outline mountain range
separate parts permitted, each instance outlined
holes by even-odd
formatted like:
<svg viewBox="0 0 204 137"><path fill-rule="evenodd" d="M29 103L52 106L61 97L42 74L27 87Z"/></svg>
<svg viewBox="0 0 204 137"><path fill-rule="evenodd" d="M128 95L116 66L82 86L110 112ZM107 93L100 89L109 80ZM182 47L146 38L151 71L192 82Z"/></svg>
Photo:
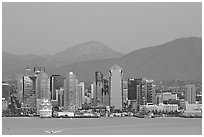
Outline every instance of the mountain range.
<svg viewBox="0 0 204 137"><path fill-rule="evenodd" d="M49 57L42 57L34 55L28 55L20 56L11 54L3 51L2 54L2 71L4 76L11 74L15 74L24 73L26 67L43 66L45 67L48 74L59 74L64 75L70 71L72 71L77 74L78 79L83 81L88 82L94 81L94 77L95 71L102 71L104 75L108 75L109 69L112 65L118 64L123 70L123 74L125 81L128 78L136 78L145 77L149 79L162 80L173 80L171 79L185 80L202 79L202 39L198 37L189 37L187 38L179 38L161 45L136 50L130 53L125 55L117 52L100 42L95 41L91 41L83 43L78 44L74 46Z"/></svg>

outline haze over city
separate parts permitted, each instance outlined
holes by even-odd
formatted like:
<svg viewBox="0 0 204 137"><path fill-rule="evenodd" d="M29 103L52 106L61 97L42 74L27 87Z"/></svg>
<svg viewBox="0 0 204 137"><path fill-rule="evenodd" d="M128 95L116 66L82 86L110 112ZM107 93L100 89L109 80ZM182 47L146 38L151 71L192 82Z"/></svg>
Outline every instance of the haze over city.
<svg viewBox="0 0 204 137"><path fill-rule="evenodd" d="M45 55L55 54L77 44L89 41L96 41L103 42L111 48L121 53L128 53L134 50L146 47L159 45L181 37L202 36L202 11L202 3L3 3L2 11L3 35L3 46L2 50L11 53L19 55L32 54L40 55L44 56Z"/></svg>

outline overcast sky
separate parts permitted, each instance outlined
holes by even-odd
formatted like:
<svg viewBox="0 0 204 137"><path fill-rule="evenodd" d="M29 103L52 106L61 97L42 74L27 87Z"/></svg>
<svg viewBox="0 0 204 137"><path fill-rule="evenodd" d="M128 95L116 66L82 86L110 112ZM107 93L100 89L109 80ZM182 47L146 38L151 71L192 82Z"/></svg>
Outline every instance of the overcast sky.
<svg viewBox="0 0 204 137"><path fill-rule="evenodd" d="M122 3L29 3L8 3L3 3L3 15L2 19L3 27L3 46L2 50L20 55L29 54L45 55L50 54L54 54L74 45L80 43L90 41L100 41L117 51L123 53L128 53L134 50L150 46L154 46L168 42L177 38L195 36L202 37L202 3Z"/></svg>

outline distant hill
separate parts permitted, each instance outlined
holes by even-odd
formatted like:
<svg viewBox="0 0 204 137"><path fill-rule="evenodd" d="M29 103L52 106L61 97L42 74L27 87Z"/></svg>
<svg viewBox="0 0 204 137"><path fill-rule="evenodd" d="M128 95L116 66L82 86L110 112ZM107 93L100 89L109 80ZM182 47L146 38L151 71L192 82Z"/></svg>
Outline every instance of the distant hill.
<svg viewBox="0 0 204 137"><path fill-rule="evenodd" d="M87 53L90 46L85 46L82 53L79 52L80 44L72 49L66 50L53 56L59 59L54 61L50 60L44 62L48 74L57 73L64 75L67 72L72 71L76 73L79 80L82 80L87 82L94 81L94 77L95 71L99 70L108 75L109 69L112 65L117 64L123 69L125 79L130 78L134 78L145 77L150 79L161 80L173 80L171 79L185 80L202 79L202 39L197 37L191 37L187 38L182 38L174 40L164 44L152 47L145 48L138 50L136 50L128 54L123 56L119 54L115 56L108 56L109 53L107 53L107 58L104 59L103 57L93 59L92 57L97 55ZM23 71L23 67L14 70L16 71L9 71L12 72L19 73ZM18 64L17 61L11 60L10 65L14 64ZM60 63L60 58L64 58L63 62ZM56 62L61 65L53 65L55 61ZM77 55L70 56L71 53L75 53ZM91 52L89 53L94 53L94 48L92 51L90 48ZM66 63L66 57L69 58ZM17 66L13 65L14 69ZM92 45L91 43L86 45ZM102 49L98 51L103 51ZM107 47L104 48L107 49ZM3 66L4 69L4 63Z"/></svg>
<svg viewBox="0 0 204 137"><path fill-rule="evenodd" d="M56 65L60 66L68 64L76 63L81 62L95 60L100 59L117 58L124 56L123 55L123 54L117 52L110 48L104 44L100 42L94 41L88 41L90 42L81 43L74 46L66 49L63 51L58 53L51 57L52 63L53 61Z"/></svg>
<svg viewBox="0 0 204 137"><path fill-rule="evenodd" d="M81 62L95 60L100 59L117 58L123 56L123 54L115 51L104 44L100 42L94 41L88 41L90 42L81 43L74 46L66 49L54 55L50 55L46 57L42 57L30 54L22 56L20 56L9 53L3 51L2 55L3 61L3 75L7 75L11 73L23 73L25 68L28 67L41 66L46 67L46 70L51 69L57 69L62 66L64 65Z"/></svg>
<svg viewBox="0 0 204 137"><path fill-rule="evenodd" d="M125 79L130 78L135 78L144 77L157 80L170 80L174 79L183 80L202 79L202 38L192 37L190 38L185 38L177 39L168 43L153 47L145 48L138 50L132 52L120 58L114 59L109 59L85 62L68 65L61 67L58 71L63 74L69 71L73 71L78 75L79 79L86 81L89 80L94 81L94 73L96 70L100 70L106 74L108 74L108 70L112 65L117 64L121 66L123 70Z"/></svg>

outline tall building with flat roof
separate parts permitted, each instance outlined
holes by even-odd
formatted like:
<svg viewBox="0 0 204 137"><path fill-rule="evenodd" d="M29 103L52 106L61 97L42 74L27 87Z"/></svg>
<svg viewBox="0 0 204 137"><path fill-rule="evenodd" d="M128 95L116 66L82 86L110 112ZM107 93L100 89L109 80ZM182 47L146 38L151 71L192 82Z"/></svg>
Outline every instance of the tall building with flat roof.
<svg viewBox="0 0 204 137"><path fill-rule="evenodd" d="M103 100L103 106L110 106L110 90L108 89L110 89L109 82L109 81L108 77L104 77L103 80L102 96Z"/></svg>
<svg viewBox="0 0 204 137"><path fill-rule="evenodd" d="M116 65L115 65L111 67L109 72L110 82L110 106L114 107L114 109L118 109L122 110L123 106L122 95L123 86L122 88L123 80L123 75L122 68L120 66Z"/></svg>
<svg viewBox="0 0 204 137"><path fill-rule="evenodd" d="M77 91L78 83L76 79L76 75L72 72L68 72L70 73L66 74L66 77L64 87L64 102L65 110L72 112L74 112L76 110L77 106L76 99Z"/></svg>
<svg viewBox="0 0 204 137"><path fill-rule="evenodd" d="M98 71L96 71L95 74L96 88L96 99L97 103L96 101L97 105L98 106L102 106L103 100L102 94L103 82L103 76L102 72Z"/></svg>
<svg viewBox="0 0 204 137"><path fill-rule="evenodd" d="M51 75L50 78L50 86L51 100L56 100L57 101L58 100L57 95L56 91L57 92L62 86L63 88L63 78L59 75Z"/></svg>
<svg viewBox="0 0 204 137"><path fill-rule="evenodd" d="M85 104L85 94L84 96L85 92L85 86L84 82L80 82L78 86L79 86L78 91L79 89L79 101L80 106L81 108L82 104Z"/></svg>
<svg viewBox="0 0 204 137"><path fill-rule="evenodd" d="M23 87L22 85L23 91L23 105L33 109L36 109L36 83L35 85L36 81L36 77L32 76L34 77L24 76L23 79Z"/></svg>
<svg viewBox="0 0 204 137"><path fill-rule="evenodd" d="M196 89L195 85L191 84L187 85L186 86L185 99L188 103L189 104L195 104L196 102Z"/></svg>
<svg viewBox="0 0 204 137"><path fill-rule="evenodd" d="M51 95L50 90L50 83L48 75L44 72L40 72L36 74L36 78L37 76L36 81L36 98L41 99L46 99L50 100L50 93Z"/></svg>
<svg viewBox="0 0 204 137"><path fill-rule="evenodd" d="M147 104L156 104L156 100L155 85L153 84L153 80L146 80L146 88L147 92L146 90L147 94Z"/></svg>

